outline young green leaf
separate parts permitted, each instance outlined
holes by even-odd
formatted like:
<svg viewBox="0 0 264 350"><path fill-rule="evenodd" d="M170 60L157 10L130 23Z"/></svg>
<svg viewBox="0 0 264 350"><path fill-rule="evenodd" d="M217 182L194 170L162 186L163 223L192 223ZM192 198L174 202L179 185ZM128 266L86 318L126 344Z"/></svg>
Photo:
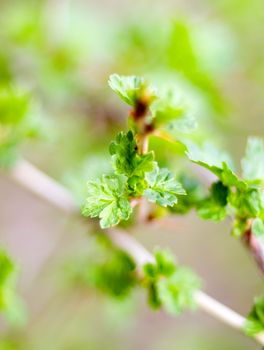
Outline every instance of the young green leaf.
<svg viewBox="0 0 264 350"><path fill-rule="evenodd" d="M205 220L219 221L224 220L227 214L226 209L225 207L221 206L211 199L211 198L203 200L200 204L199 202L197 209L197 213L199 217Z"/></svg>
<svg viewBox="0 0 264 350"><path fill-rule="evenodd" d="M100 217L100 224L102 228L110 227L118 224L122 220L128 220L132 212L132 209L126 195L126 190L127 180L126 176L122 175L103 175L100 181L88 181L88 189L86 202L82 211L83 216Z"/></svg>
<svg viewBox="0 0 264 350"><path fill-rule="evenodd" d="M228 187L224 186L222 182L218 181L211 186L211 196L203 200L199 203L197 208L197 212L200 217L204 219L210 219L214 221L218 221L223 220L226 216L227 215L226 208L228 202L227 201L229 191Z"/></svg>
<svg viewBox="0 0 264 350"><path fill-rule="evenodd" d="M227 154L218 150L212 145L208 143L204 143L203 147L199 147L192 143L187 144L187 150L186 154L191 161L207 169L217 176L226 187L234 186L241 190L245 190L248 186L246 182L238 178L238 176L233 172L232 168L233 168L231 159Z"/></svg>
<svg viewBox="0 0 264 350"><path fill-rule="evenodd" d="M264 297L260 295L260 297L255 298L253 307L252 308L247 318L246 322L244 326L245 333L251 336L255 335L263 331L264 331Z"/></svg>
<svg viewBox="0 0 264 350"><path fill-rule="evenodd" d="M178 200L177 204L170 209L173 213L177 213L184 214L188 213L192 208L196 208L199 203L206 197L206 190L205 188L200 181L194 177L186 173L183 173L177 178L182 185L185 190L187 194L186 196L182 196L178 197Z"/></svg>
<svg viewBox="0 0 264 350"><path fill-rule="evenodd" d="M154 165L153 161L154 157L153 152L150 152L146 154L139 155L137 152L137 147L135 139L132 131L128 131L127 133L121 132L117 135L116 140L111 142L109 149L110 154L111 154L114 166L117 173L126 175L127 177L138 176L144 177L144 173L152 170Z"/></svg>
<svg viewBox="0 0 264 350"><path fill-rule="evenodd" d="M176 94L175 90L169 90L159 95L159 96L150 108L151 112L152 122L155 128L164 128L171 133L176 133L180 132L187 133L194 129L196 126L196 120L191 115L187 108L183 103L179 96Z"/></svg>
<svg viewBox="0 0 264 350"><path fill-rule="evenodd" d="M187 308L191 308L195 305L194 298L194 294L197 289L200 288L200 281L196 275L189 269L184 267L178 267L173 256L167 251L162 251L158 250L155 254L155 263L148 263L143 266L144 278L144 282L148 292L148 298L150 305L154 308L164 307L167 312L177 315Z"/></svg>
<svg viewBox="0 0 264 350"><path fill-rule="evenodd" d="M16 271L16 267L14 263L8 255L3 249L0 249L0 313L3 313L9 321L15 324L20 324L24 322L24 313L23 306L21 302L17 296L15 292L15 287L17 274Z"/></svg>
<svg viewBox="0 0 264 350"><path fill-rule="evenodd" d="M263 200L262 195L260 191L254 188L249 188L246 190L242 191L238 190L230 193L228 198L229 204L237 210L237 215L242 218L254 218L262 214L263 208Z"/></svg>
<svg viewBox="0 0 264 350"><path fill-rule="evenodd" d="M261 138L255 137L251 137L250 139L249 137L247 144L245 157L241 161L243 177L248 180L253 180L251 181L259 180L264 181L264 146L263 141Z"/></svg>
<svg viewBox="0 0 264 350"><path fill-rule="evenodd" d="M69 280L73 282L75 287L77 284L82 287L94 288L112 297L119 299L123 299L128 296L137 283L136 265L132 258L123 251L116 247L109 241L105 237L100 234L94 241L90 242L88 254L82 257L69 263L67 267L67 272Z"/></svg>
<svg viewBox="0 0 264 350"><path fill-rule="evenodd" d="M201 284L199 278L189 269L185 267L178 267L174 274L167 278L158 280L157 285L157 289L159 297L164 308L167 312L173 314L177 315L183 312L187 308L191 309L195 307L194 293L199 289Z"/></svg>
<svg viewBox="0 0 264 350"><path fill-rule="evenodd" d="M154 90L148 87L145 80L143 78L135 76L120 76L117 74L112 74L109 78L108 82L111 89L117 93L121 98L123 100L129 105L133 107L137 106L138 102L145 98L150 102L155 98L155 94Z"/></svg>
<svg viewBox="0 0 264 350"><path fill-rule="evenodd" d="M144 275L151 279L155 279L159 276L167 276L167 277L171 275L175 272L176 268L176 262L174 257L169 251L163 250L158 250L154 251L155 263L148 263L143 266Z"/></svg>
<svg viewBox="0 0 264 350"><path fill-rule="evenodd" d="M144 196L151 202L159 204L161 206L167 207L168 206L173 206L177 201L177 195L185 195L186 193L181 184L176 181L174 177L168 169L164 168L159 168L156 163L155 169L151 172L146 173L145 178L149 186L149 188L144 191Z"/></svg>
<svg viewBox="0 0 264 350"><path fill-rule="evenodd" d="M232 167L231 159L227 154L223 152L219 152L214 146L208 143L204 143L203 147L199 147L192 143L187 144L187 150L186 154L191 161L206 168L212 172L217 176L220 177L223 167L223 163L224 163Z"/></svg>
<svg viewBox="0 0 264 350"><path fill-rule="evenodd" d="M12 165L18 157L18 147L24 139L34 137L39 134L37 127L37 120L30 112L30 98L27 93L23 93L11 87L5 88L0 86L0 167L7 167Z"/></svg>

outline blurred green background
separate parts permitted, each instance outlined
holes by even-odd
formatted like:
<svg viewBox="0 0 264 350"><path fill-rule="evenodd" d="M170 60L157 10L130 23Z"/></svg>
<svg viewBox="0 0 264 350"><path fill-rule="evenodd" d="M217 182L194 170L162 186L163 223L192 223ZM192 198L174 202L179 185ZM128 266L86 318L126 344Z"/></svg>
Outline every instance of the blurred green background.
<svg viewBox="0 0 264 350"><path fill-rule="evenodd" d="M34 112L42 119L40 139L23 144L22 153L30 161L71 189L80 203L83 198L86 180L109 170L108 144L116 132L126 127L127 109L107 86L107 78L113 73L144 76L153 84L159 86L169 85L175 87L184 98L199 122L198 138L211 140L231 153L237 165L244 151L247 135L264 135L264 45L264 0L168 0L158 1L82 0L0 1L0 85L17 87L30 93ZM93 243L86 222L79 222L47 204L13 183L4 175L0 176L0 240L20 266L19 292L24 300L27 313L24 323L20 325L8 325L1 319L0 326L1 338L0 349L63 349L67 350L110 349L246 350L259 348L254 342L199 311L174 318L162 312L151 312L146 304L144 292L136 291L131 299L122 303L111 300L93 290L74 285L68 278L67 264L87 254ZM254 264L239 242L229 236L229 223L216 224L201 221L193 214L149 226L140 225L129 231L150 250L153 246L170 247L180 262L190 265L204 280L205 291L243 314L248 312L254 295L263 293L263 282ZM165 143L152 141L161 161L167 162L173 147ZM171 158L171 167L177 167Z"/></svg>

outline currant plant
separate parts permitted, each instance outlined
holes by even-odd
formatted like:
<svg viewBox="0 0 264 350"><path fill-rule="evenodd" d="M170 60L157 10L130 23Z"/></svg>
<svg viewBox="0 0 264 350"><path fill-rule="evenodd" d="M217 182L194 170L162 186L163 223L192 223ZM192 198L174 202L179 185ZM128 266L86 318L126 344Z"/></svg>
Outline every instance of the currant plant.
<svg viewBox="0 0 264 350"><path fill-rule="evenodd" d="M196 122L184 105L180 104L173 91L168 91L164 94L149 86L143 78L132 76L119 76L115 74L109 77L109 85L131 108L128 118L128 130L120 132L109 147L113 170L111 174L102 175L100 179L87 182L87 197L82 211L83 215L93 218L98 218L102 229L107 229L117 225L124 225L123 221L129 220L129 224L133 225L138 217L134 214L148 203L149 214L146 219L155 217L155 207L163 207L167 213L184 214L194 208L199 217L206 220L219 221L229 216L233 221L231 233L235 238L242 238L252 252L262 270L264 266L263 252L264 228L264 201L263 192L264 170L264 142L258 138L250 138L247 145L246 154L242 161L242 177L235 172L229 155L216 149L210 143L198 144L185 134L196 127ZM178 314L186 308L194 306L194 295L200 286L200 280L191 270L177 265L167 251L156 251L155 262L143 265L143 274L136 282L147 289L149 304L155 308L162 307L169 312ZM170 142L176 142L181 144L188 159L199 166L205 168L214 180L208 191L196 178L185 173L177 178L168 168L161 167L155 158L155 150L149 150L149 139L152 136L160 137ZM244 327L247 334L254 334L263 331L263 298L259 297L256 301Z"/></svg>
<svg viewBox="0 0 264 350"><path fill-rule="evenodd" d="M159 128L160 130L172 128L177 121L186 119L186 111L180 107L165 102L172 99L170 94L166 100L159 97L154 89L148 86L144 79L137 77L121 77L117 75L112 75L109 80L109 85L126 103L132 107L129 118L129 130L125 132L120 132L109 147L113 168L113 173L109 175L104 175L98 180L88 182L88 190L86 202L83 208L83 215L99 218L101 228L105 229L116 225L123 221L131 218L135 204L144 205L144 200L152 204L166 208L176 206L179 196L185 196L186 192L169 169L159 166L154 153L148 149L148 136ZM194 301L193 294L200 285L198 277L191 271L185 268L178 267L169 253L160 251L155 253L155 260L154 264L148 264L143 267L143 276L139 277L138 284L147 288L149 303L154 308L163 307L170 312L177 314L187 307L193 307ZM121 278L119 283L123 285Z"/></svg>
<svg viewBox="0 0 264 350"><path fill-rule="evenodd" d="M249 138L245 156L242 160L242 176L235 172L230 158L226 153L220 152L208 143L200 144L195 143L193 135L196 122L188 109L177 97L174 91L160 92L147 84L143 78L135 77L124 77L113 74L109 80L109 85L130 107L128 119L128 130L120 132L110 144L109 153L113 171L87 183L87 197L82 209L82 215L98 219L100 228L111 234L112 227L119 225L121 227L135 225L142 219L147 223L152 220L158 220L161 215L184 214L193 208L202 219L217 221L223 220L228 216L233 220L232 235L246 243L262 270L264 265L263 253L264 215L263 189L264 167L263 163L264 147L262 140L258 138ZM194 308L201 285L201 281L192 270L177 264L171 254L165 250L156 250L151 258L143 259L144 263L136 264L135 257L126 252L127 245L120 243L121 250L111 242L99 235L99 246L96 257L80 264L80 268L72 272L74 282L97 288L103 292L120 299L128 297L135 288L144 288L147 292L149 304L154 309L164 308L167 312L177 315L187 308ZM12 152L0 155L2 159L8 159L7 165L15 165L17 147L26 137L31 135L32 126L27 116L27 104L13 101L20 101L20 95L9 93L3 97L3 109L0 126L9 132L1 137L4 147L10 140L14 140L11 148ZM195 175L195 170L189 166L184 172L175 174L158 160L155 147L150 150L149 141L153 136L181 145L179 157L206 169L210 177L211 184L208 190ZM246 334L255 336L264 330L263 313L263 297L257 297L246 322L243 326ZM4 277L1 281L2 285L3 310L15 310L9 305L17 305L14 294L10 293L11 278ZM63 204L58 206L75 213L75 205L64 191L59 187L59 200L51 198L51 202L57 204L63 199ZM5 254L0 265L0 271L3 276L9 276L5 271L12 271L12 264ZM31 186L24 175L18 180L30 189ZM52 182L48 188L58 191ZM17 113L13 113L13 105L18 107ZM15 177L19 178L19 172L15 172ZM41 191L34 189L39 195ZM46 192L42 197L47 198Z"/></svg>

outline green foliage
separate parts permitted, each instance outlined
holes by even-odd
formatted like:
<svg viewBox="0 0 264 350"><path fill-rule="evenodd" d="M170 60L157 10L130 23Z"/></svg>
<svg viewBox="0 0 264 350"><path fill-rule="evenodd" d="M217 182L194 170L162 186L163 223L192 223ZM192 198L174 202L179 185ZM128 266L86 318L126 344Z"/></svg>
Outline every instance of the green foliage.
<svg viewBox="0 0 264 350"><path fill-rule="evenodd" d="M177 203L177 196L187 194L180 183L176 181L174 177L168 169L164 168L159 168L157 163L154 160L154 152L143 151L142 143L148 138L150 130L155 130L155 126L152 119L148 113L151 113L149 96L144 109L141 104L144 94L149 88L141 79L134 77L122 77L115 75L111 75L109 82L110 86L127 102L134 106L133 117L140 116L145 118L134 119L133 131L121 132L117 135L116 139L110 143L109 149L115 173L113 175L103 176L100 181L92 181L88 182L88 188L87 199L83 211L83 215L93 217L99 217L101 227L106 228L116 225L122 220L128 220L132 211L128 200L144 196L151 202L164 207L173 206ZM159 120L159 115L153 117ZM168 121L174 120L171 116ZM177 118L177 113L173 118ZM157 107L156 112L160 110ZM165 119L162 115L161 119Z"/></svg>
<svg viewBox="0 0 264 350"><path fill-rule="evenodd" d="M6 88L2 86L0 89L0 167L11 166L17 158L17 146L26 138L34 137L38 134L36 121L30 114L30 98L28 94L17 91L13 88L10 87Z"/></svg>
<svg viewBox="0 0 264 350"><path fill-rule="evenodd" d="M21 303L16 294L15 289L17 273L16 267L14 263L8 255L3 249L0 249L0 313L3 313L11 323L16 324L20 324L24 322L24 312L23 307Z"/></svg>
<svg viewBox="0 0 264 350"><path fill-rule="evenodd" d="M259 180L259 181L263 182L264 178L264 146L262 138L252 137L248 139L245 156L242 160L241 162L242 166L242 173L244 178L248 180L255 181Z"/></svg>
<svg viewBox="0 0 264 350"><path fill-rule="evenodd" d="M183 173L176 179L178 179L181 184L182 182L183 187L185 190L187 195L178 197L178 201L176 205L171 208L172 212L180 214L184 214L188 213L191 209L196 208L198 204L200 204L205 197L205 188L198 179L197 179L193 176L192 176L187 173Z"/></svg>
<svg viewBox="0 0 264 350"><path fill-rule="evenodd" d="M131 130L126 133L122 132L117 135L116 140L111 142L109 149L111 155L113 160L115 170L117 173L126 175L128 177L136 176L143 177L145 172L149 172L153 169L153 165L154 156L153 152L149 152L146 154L137 154L137 145L133 134Z"/></svg>
<svg viewBox="0 0 264 350"><path fill-rule="evenodd" d="M152 122L155 128L160 129L164 129L177 136L177 133L187 133L193 130L197 125L195 118L191 114L188 107L184 103L182 99L176 91L176 90L169 89L159 94L157 98L154 102L150 107Z"/></svg>
<svg viewBox="0 0 264 350"><path fill-rule="evenodd" d="M83 287L95 288L104 293L114 298L123 299L129 295L137 283L136 265L132 259L123 251L113 246L109 240L105 237L99 237L99 235L93 245L93 249L88 256L68 266L68 272L71 280L76 284Z"/></svg>
<svg viewBox="0 0 264 350"><path fill-rule="evenodd" d="M88 190L86 202L82 211L83 216L89 216L93 218L99 216L100 220L100 224L102 228L105 228L113 226L117 224L122 220L128 220L131 214L132 209L126 195L127 178L123 175L113 174L115 175L103 175L101 179L96 181L89 181L87 185Z"/></svg>
<svg viewBox="0 0 264 350"><path fill-rule="evenodd" d="M217 176L220 177L223 171L224 164L229 164L227 165L232 166L230 158L227 154L223 152L219 152L213 145L208 143L204 143L203 147L199 147L192 143L187 144L187 155L190 160L195 163L209 170Z"/></svg>
<svg viewBox="0 0 264 350"><path fill-rule="evenodd" d="M147 97L151 102L155 97L155 93L153 89L147 88L147 85L144 79L136 76L120 76L117 74L110 75L109 82L108 82L111 89L117 93L121 98L123 100L129 105L136 107L139 101Z"/></svg>
<svg viewBox="0 0 264 350"><path fill-rule="evenodd" d="M264 331L264 298L263 296L259 296L254 299L254 303L252 308L247 318L245 325L244 326L245 333L251 336L255 335L263 331Z"/></svg>
<svg viewBox="0 0 264 350"><path fill-rule="evenodd" d="M172 23L172 27L169 40L168 50L168 63L170 67L180 73L195 86L202 91L202 93L206 96L217 113L223 113L225 106L223 99L216 85L212 76L207 72L198 52L196 46L194 36L194 31L186 21L182 20L176 20Z"/></svg>
<svg viewBox="0 0 264 350"><path fill-rule="evenodd" d="M186 193L181 184L176 181L174 177L168 169L164 168L159 168L156 163L155 169L151 172L145 174L145 178L149 186L144 192L145 197L151 202L153 202L165 207L169 206L173 206L177 201L177 195L185 195Z"/></svg>
<svg viewBox="0 0 264 350"><path fill-rule="evenodd" d="M243 175L245 179L241 179L233 172L231 163L228 156L220 153L207 145L201 148L191 145L188 148L187 154L190 160L204 167L209 170L218 177L220 181L210 197L202 202L198 208L198 214L203 218L207 219L220 220L226 216L228 206L236 216L233 225L232 234L238 238L245 233L245 229L248 225L248 220L257 217L263 217L264 207L263 194L263 190L260 185L262 173L263 151L263 145L261 140L257 138L250 138L247 146L246 155L242 161Z"/></svg>
<svg viewBox="0 0 264 350"><path fill-rule="evenodd" d="M159 277L161 274L161 276L165 276L167 277L172 275L176 270L176 262L174 257L169 251L161 250L157 250L154 252L155 262L156 263L146 263L143 267L143 269L145 276L151 279L155 279Z"/></svg>
<svg viewBox="0 0 264 350"><path fill-rule="evenodd" d="M169 313L177 315L184 311L187 308L192 308L195 306L194 295L195 291L200 288L200 281L196 275L188 268L177 266L173 257L168 251L158 251L155 252L155 262L145 264L143 268L144 274L144 283L148 291L148 298L150 306L154 308L160 308L161 306Z"/></svg>
<svg viewBox="0 0 264 350"><path fill-rule="evenodd" d="M222 220L226 217L227 211L226 213L227 200L229 192L229 191L228 187L224 186L222 182L220 181L213 183L213 184L210 189L211 195L207 198L201 201L197 206L197 212L200 217L204 219L210 219L214 221L218 221Z"/></svg>
<svg viewBox="0 0 264 350"><path fill-rule="evenodd" d="M195 292L200 288L200 282L199 278L195 275L193 271L188 268L182 267L178 267L175 273L171 276L169 278L161 279L157 282L157 289L160 300L164 308L167 312L172 314L177 315L181 313L186 309L190 309L194 308L196 304L194 297Z"/></svg>

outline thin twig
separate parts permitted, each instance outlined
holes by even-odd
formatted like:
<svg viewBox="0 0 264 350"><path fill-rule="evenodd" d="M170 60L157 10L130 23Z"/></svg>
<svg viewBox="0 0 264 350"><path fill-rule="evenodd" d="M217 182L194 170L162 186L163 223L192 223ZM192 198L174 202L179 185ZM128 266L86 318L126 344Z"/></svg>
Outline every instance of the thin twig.
<svg viewBox="0 0 264 350"><path fill-rule="evenodd" d="M70 193L54 180L50 178L25 160L21 161L11 170L10 175L12 179L33 193L49 202L53 205L70 213L76 214L79 210ZM245 318L226 306L199 290L194 296L197 304L202 310L228 325L238 330L243 331L243 327L245 323ZM125 232L117 229L109 229L105 232L112 240L117 245L131 255L136 262L139 268L147 262L153 261L153 256L139 243L135 239ZM256 341L262 345L264 345L264 333L260 333L254 337Z"/></svg>

